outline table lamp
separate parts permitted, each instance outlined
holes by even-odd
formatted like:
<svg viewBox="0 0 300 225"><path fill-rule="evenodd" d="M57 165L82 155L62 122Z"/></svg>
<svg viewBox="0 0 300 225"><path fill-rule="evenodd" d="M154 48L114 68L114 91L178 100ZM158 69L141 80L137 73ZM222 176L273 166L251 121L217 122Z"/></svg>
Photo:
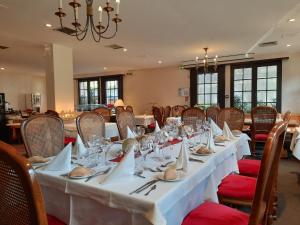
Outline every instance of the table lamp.
<svg viewBox="0 0 300 225"><path fill-rule="evenodd" d="M125 105L122 99L118 99L114 104L114 106L115 108L119 106L120 106L124 107Z"/></svg>

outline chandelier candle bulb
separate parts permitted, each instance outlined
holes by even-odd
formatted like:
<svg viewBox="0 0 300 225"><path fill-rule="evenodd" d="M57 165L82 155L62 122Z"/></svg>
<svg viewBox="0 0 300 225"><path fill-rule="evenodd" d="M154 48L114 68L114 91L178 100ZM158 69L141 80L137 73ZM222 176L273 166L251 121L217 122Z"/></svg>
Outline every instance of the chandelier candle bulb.
<svg viewBox="0 0 300 225"><path fill-rule="evenodd" d="M99 21L101 24L102 20L102 8L100 5L98 9L99 13Z"/></svg>
<svg viewBox="0 0 300 225"><path fill-rule="evenodd" d="M62 9L63 8L62 5L62 0L59 0L59 8Z"/></svg>
<svg viewBox="0 0 300 225"><path fill-rule="evenodd" d="M79 18L78 11L78 7L75 7L75 20L78 20Z"/></svg>
<svg viewBox="0 0 300 225"><path fill-rule="evenodd" d="M120 0L116 0L116 5L117 3L116 8L116 14L119 14L119 10Z"/></svg>

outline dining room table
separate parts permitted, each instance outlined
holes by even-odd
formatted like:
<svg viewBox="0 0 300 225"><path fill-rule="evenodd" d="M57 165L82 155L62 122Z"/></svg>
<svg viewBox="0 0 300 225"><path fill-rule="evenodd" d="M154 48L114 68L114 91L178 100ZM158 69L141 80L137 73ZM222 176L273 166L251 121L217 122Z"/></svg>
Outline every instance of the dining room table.
<svg viewBox="0 0 300 225"><path fill-rule="evenodd" d="M145 115L135 115L135 122L137 126L142 126L146 127L150 125L151 124L155 123L155 120L153 115L149 115L143 114Z"/></svg>
<svg viewBox="0 0 300 225"><path fill-rule="evenodd" d="M187 214L193 209L205 201L209 201L218 202L217 192L218 186L223 178L233 172L238 172L238 168L237 161L246 155L251 155L248 143L249 137L243 133L240 136L217 146L212 154L200 156L190 153L189 158L189 170L181 179L170 182L159 179L164 173L146 169L143 172L143 177L137 176L131 176L119 183L113 183L103 184L103 180L107 175L100 175L86 183L84 179L72 179L61 175L66 171L46 171L42 169L37 169L34 172L40 184L44 198L47 213L53 215L68 224L73 225L126 225L180 225ZM152 162L158 167L170 160L175 162L182 146L182 141L177 138L161 146L160 153L158 159L156 153L149 154L144 163ZM156 189L146 196L149 188L139 193L133 193L134 190L148 182L156 179ZM189 143L193 146L199 143L205 143L205 136L195 134L189 138ZM120 143L116 142L111 154L108 154L108 159L114 161L116 154L114 152L123 147ZM161 166L162 170L166 169ZM119 162L114 162L113 165Z"/></svg>

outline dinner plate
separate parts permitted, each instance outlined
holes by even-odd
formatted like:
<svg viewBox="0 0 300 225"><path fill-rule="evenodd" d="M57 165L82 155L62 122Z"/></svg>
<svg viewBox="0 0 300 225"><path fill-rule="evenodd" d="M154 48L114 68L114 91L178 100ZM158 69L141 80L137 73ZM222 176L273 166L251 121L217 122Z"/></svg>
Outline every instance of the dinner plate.
<svg viewBox="0 0 300 225"><path fill-rule="evenodd" d="M71 176L73 177L69 176L69 174L66 176L70 179L83 179L88 178L96 174L97 173L95 170L94 172L88 175L84 176Z"/></svg>
<svg viewBox="0 0 300 225"><path fill-rule="evenodd" d="M193 155L200 156L209 156L213 153L202 153L192 152Z"/></svg>
<svg viewBox="0 0 300 225"><path fill-rule="evenodd" d="M181 171L177 171L177 178L172 180L168 180L164 179L164 173L157 175L157 178L160 180L167 182L175 182L180 181L184 179L186 175L185 173Z"/></svg>

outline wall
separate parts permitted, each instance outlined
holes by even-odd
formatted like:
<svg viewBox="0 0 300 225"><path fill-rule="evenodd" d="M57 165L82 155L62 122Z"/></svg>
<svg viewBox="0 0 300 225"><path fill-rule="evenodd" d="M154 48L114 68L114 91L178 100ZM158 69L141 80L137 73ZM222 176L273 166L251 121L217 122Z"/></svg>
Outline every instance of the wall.
<svg viewBox="0 0 300 225"><path fill-rule="evenodd" d="M23 110L26 108L25 99L25 95L31 93L41 93L41 110L42 112L46 110L47 101L46 98L46 89L45 84L46 86L45 77L43 76L33 76L21 74L17 74L9 73L5 71L1 71L0 76L0 93L5 93L6 102L7 100L15 110Z"/></svg>

